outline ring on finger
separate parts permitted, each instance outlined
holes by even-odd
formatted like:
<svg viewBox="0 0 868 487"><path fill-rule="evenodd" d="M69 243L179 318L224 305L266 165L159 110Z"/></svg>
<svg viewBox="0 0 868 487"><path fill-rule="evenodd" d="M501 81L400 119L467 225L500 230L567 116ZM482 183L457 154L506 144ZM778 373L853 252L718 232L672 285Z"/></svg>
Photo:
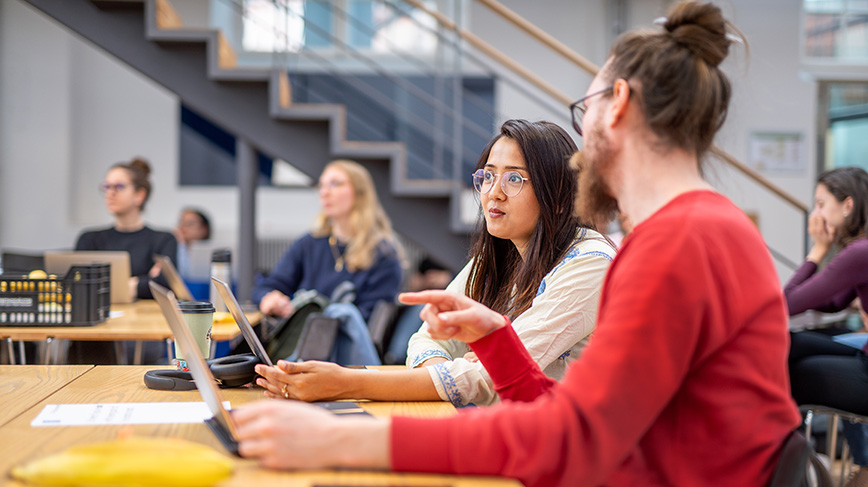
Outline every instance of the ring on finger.
<svg viewBox="0 0 868 487"><path fill-rule="evenodd" d="M287 386L285 383L281 388L281 390L285 399L289 399L289 394L287 390Z"/></svg>

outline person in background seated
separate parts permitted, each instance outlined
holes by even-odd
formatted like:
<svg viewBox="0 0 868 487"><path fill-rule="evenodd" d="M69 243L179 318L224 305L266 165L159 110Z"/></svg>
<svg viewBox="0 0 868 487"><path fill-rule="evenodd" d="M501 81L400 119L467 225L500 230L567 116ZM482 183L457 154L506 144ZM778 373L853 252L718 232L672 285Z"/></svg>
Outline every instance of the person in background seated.
<svg viewBox="0 0 868 487"><path fill-rule="evenodd" d="M313 290L329 298L339 285L347 281L354 285L355 298L351 302L357 310L346 310L354 315L358 312L362 325L366 323L376 303L381 300L395 302L402 280L401 251L393 233L391 224L380 204L369 172L358 163L346 160L338 160L327 164L317 184L321 208L313 231L294 242L282 257L268 276L260 279L252 292L252 299L266 316L288 317L295 311L290 299L298 290ZM379 359L368 334L368 344L358 344L366 349L367 364Z"/></svg>
<svg viewBox="0 0 868 487"><path fill-rule="evenodd" d="M105 205L114 218L114 224L109 228L85 231L79 237L74 250L129 251L131 268L130 293L132 298L148 299L152 297L148 282L159 274L159 269L155 267L153 256L157 254L166 255L174 262L177 256L177 242L174 236L168 232L154 230L145 225L142 216L152 189L149 177L151 170L149 164L143 159L137 158L128 163L117 163L110 168L100 186L100 190L105 194ZM167 285L161 278L157 281Z"/></svg>
<svg viewBox="0 0 868 487"><path fill-rule="evenodd" d="M186 278L190 275L190 265L189 247L192 242L206 240L210 239L211 231L210 220L202 211L194 208L184 208L181 213L178 224L174 231L178 243L177 262L177 266L179 273Z"/></svg>
<svg viewBox="0 0 868 487"><path fill-rule="evenodd" d="M700 165L725 119L732 87L719 66L728 53L734 30L713 3L684 2L675 4L659 31L628 32L619 37L583 99L573 105L574 126L584 139L578 196L579 214L591 221L620 207L635 224L605 277L595 334L559 384L544 374L525 348L508 318L460 293L430 291L401 297L405 304L428 303L423 314L432 337L468 342L490 374L503 403L437 419L338 417L317 407L292 401L259 401L233 410L241 454L271 468L302 469L336 467L512 477L529 486L768 486L784 445L801 420L790 394L786 366L788 328L785 303L773 262L761 235L744 213L702 179Z"/></svg>
<svg viewBox="0 0 868 487"><path fill-rule="evenodd" d="M467 295L511 317L524 348L548 376L560 381L569 363L578 359L594 327L603 278L615 253L614 246L580 219L574 212L573 199L578 181L568 159L577 149L569 134L553 123L508 119L482 152L473 179L480 196L480 226L473 241L470 260L446 289ZM382 400L447 400L456 405L489 405L499 401L487 369L473 357L469 347L459 340L434 340L424 324L409 341L407 370L383 372L376 374L315 362L294 363L282 362L276 368L261 367L259 384L267 388L269 396L312 400L348 398Z"/></svg>
<svg viewBox="0 0 868 487"><path fill-rule="evenodd" d="M809 218L808 231L814 243L804 262L784 288L790 315L794 315L810 309L826 312L842 311L856 301L863 315L868 297L868 173L859 167L845 167L828 171L819 176L815 194L815 207ZM814 332L793 332L789 362L793 396L799 404L823 405L862 415L868 415L868 332L832 337ZM868 429L863 425L844 422L844 431L852 452L854 463L860 467L846 487L868 487ZM821 271L817 266L835 244L842 250Z"/></svg>

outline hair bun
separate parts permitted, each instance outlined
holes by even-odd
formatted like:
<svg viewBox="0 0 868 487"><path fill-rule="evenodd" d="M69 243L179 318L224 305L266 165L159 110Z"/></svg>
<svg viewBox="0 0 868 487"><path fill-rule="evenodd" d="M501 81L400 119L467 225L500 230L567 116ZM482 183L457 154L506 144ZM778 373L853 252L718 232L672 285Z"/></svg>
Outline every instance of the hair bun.
<svg viewBox="0 0 868 487"><path fill-rule="evenodd" d="M710 3L687 2L679 5L671 12L664 23L664 27L676 43L688 49L696 56L711 66L718 66L727 56L730 42L727 36L727 22L718 7Z"/></svg>
<svg viewBox="0 0 868 487"><path fill-rule="evenodd" d="M144 175L146 177L151 173L151 169L149 163L144 159L139 157L135 157L128 165L132 168L141 171Z"/></svg>

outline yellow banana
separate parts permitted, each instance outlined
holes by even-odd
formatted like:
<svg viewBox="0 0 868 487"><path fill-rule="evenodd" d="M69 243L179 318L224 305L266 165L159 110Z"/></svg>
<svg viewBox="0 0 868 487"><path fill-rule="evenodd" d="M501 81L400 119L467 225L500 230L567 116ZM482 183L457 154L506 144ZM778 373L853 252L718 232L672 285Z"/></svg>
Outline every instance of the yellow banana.
<svg viewBox="0 0 868 487"><path fill-rule="evenodd" d="M100 485L129 486L155 486L170 485L182 487L204 487L214 485L232 474L234 463L231 459L207 446L178 438L162 438L132 437L123 439L72 447L60 453L46 457L12 469L12 477L33 484L59 486Z"/></svg>

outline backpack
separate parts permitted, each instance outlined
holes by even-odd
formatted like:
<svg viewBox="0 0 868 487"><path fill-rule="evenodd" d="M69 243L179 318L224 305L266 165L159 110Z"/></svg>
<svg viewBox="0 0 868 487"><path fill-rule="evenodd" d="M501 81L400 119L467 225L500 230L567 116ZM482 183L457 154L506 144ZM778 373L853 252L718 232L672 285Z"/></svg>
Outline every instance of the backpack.
<svg viewBox="0 0 868 487"><path fill-rule="evenodd" d="M296 293L291 301L295 310L292 315L279 321L266 339L266 351L273 362L289 357L295 350L305 325L312 314L322 312L329 303L329 299L321 294L314 290L303 290Z"/></svg>

